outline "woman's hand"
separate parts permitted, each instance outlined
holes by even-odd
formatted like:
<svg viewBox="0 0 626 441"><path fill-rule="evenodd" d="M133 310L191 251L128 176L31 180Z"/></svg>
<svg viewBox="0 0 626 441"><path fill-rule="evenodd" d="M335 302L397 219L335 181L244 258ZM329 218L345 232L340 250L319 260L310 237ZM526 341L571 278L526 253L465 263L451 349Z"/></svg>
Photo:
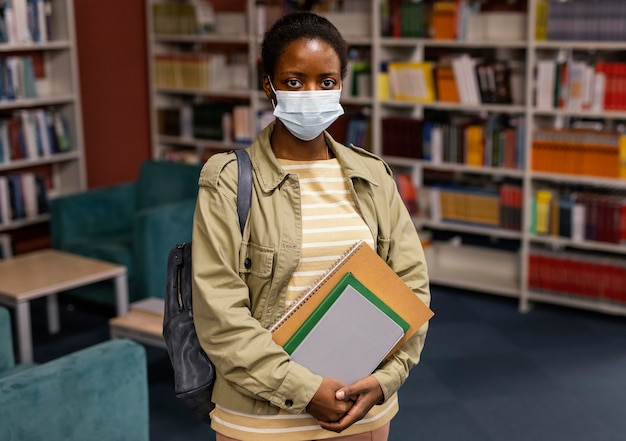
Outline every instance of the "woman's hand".
<svg viewBox="0 0 626 441"><path fill-rule="evenodd" d="M337 391L343 390L347 387L342 383L332 379L324 378L320 386L307 407L307 412L321 423L324 422L335 422L343 418L353 405L352 400L337 400L336 395Z"/></svg>
<svg viewBox="0 0 626 441"><path fill-rule="evenodd" d="M341 401L352 404L347 413L342 418L331 421L318 419L318 422L322 428L339 433L364 417L374 405L380 402L384 397L383 392L377 379L371 375L356 382L349 386L343 387L337 390L334 397L337 401Z"/></svg>

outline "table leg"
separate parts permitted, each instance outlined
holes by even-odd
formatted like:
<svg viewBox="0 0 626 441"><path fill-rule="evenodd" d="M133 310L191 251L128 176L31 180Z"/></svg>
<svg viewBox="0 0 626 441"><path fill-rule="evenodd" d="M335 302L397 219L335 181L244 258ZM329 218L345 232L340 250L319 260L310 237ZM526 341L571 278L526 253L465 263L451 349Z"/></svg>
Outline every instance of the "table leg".
<svg viewBox="0 0 626 441"><path fill-rule="evenodd" d="M32 342L31 323L30 306L29 302L17 303L16 310L16 327L18 340L19 358L21 363L33 363L33 351Z"/></svg>
<svg viewBox="0 0 626 441"><path fill-rule="evenodd" d="M121 275L114 279L116 295L117 315L120 316L124 315L128 312L129 308L128 292L127 275Z"/></svg>
<svg viewBox="0 0 626 441"><path fill-rule="evenodd" d="M60 330L60 320L58 300L57 294L53 293L46 297L47 303L47 312L48 326L48 330L50 334L57 334Z"/></svg>

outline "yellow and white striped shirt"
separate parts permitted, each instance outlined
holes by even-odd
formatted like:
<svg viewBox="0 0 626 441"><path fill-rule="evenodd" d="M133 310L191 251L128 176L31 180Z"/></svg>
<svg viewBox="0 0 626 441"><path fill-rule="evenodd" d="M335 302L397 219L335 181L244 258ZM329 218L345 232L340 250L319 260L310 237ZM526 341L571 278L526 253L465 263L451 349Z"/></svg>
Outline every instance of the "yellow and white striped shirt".
<svg viewBox="0 0 626 441"><path fill-rule="evenodd" d="M287 299L287 307L320 278L344 252L359 240L364 240L373 248L374 242L370 231L358 212L350 192L348 181L336 159L304 162L279 159L280 163L287 172L298 175L301 189L302 231L302 252L300 261L289 283Z"/></svg>

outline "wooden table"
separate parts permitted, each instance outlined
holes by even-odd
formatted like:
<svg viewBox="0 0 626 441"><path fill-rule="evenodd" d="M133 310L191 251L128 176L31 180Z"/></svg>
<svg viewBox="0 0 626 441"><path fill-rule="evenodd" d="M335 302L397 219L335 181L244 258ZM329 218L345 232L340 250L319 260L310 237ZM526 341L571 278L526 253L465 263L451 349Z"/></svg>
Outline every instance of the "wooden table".
<svg viewBox="0 0 626 441"><path fill-rule="evenodd" d="M126 267L124 266L50 249L46 249L16 256L0 262L0 303L16 309L16 331L18 339L19 358L22 363L31 363L33 359L30 301L42 297L47 297L48 328L51 333L59 332L60 326L57 293L63 291L110 279L114 280L117 311L118 316L128 312L128 293Z"/></svg>
<svg viewBox="0 0 626 441"><path fill-rule="evenodd" d="M162 335L163 323L164 300L159 298L148 298L135 302L130 305L130 311L126 314L113 318L109 321L111 338L125 338L158 347L166 348L165 343Z"/></svg>

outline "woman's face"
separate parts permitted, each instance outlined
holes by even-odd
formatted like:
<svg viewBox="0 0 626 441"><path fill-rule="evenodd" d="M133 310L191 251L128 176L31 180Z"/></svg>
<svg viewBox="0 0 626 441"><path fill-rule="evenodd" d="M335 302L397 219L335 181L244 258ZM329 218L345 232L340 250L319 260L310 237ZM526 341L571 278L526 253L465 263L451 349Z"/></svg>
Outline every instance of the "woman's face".
<svg viewBox="0 0 626 441"><path fill-rule="evenodd" d="M273 83L275 89L289 91L324 90L340 89L341 85L341 70L340 59L332 47L322 40L300 39L287 45L279 58L275 69ZM264 88L269 99L275 99L274 95L269 86L269 79L266 75L264 82Z"/></svg>

